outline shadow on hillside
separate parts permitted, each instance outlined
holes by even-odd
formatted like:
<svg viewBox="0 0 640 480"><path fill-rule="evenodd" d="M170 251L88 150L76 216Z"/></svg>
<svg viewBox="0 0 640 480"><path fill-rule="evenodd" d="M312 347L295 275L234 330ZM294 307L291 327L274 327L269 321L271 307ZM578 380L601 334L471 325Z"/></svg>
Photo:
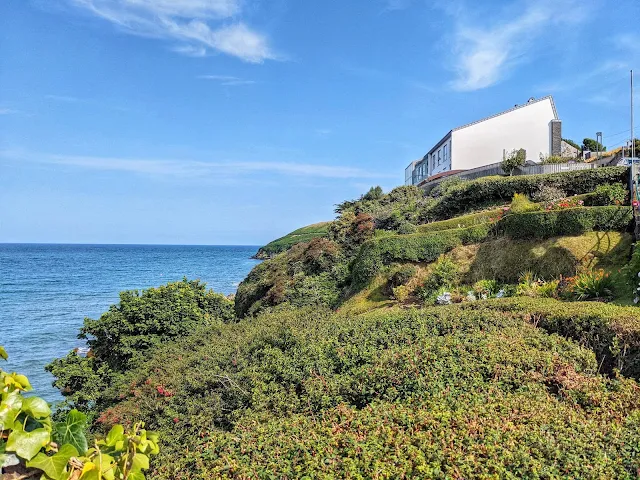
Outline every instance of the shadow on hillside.
<svg viewBox="0 0 640 480"><path fill-rule="evenodd" d="M530 272L541 278L551 278L574 275L579 261L568 248L557 246L547 248L536 246L528 241L511 241L507 242L490 242L481 244L473 261L470 266L468 275L469 279L474 282L481 279L494 279L501 282L514 283L518 282L521 275L526 272Z"/></svg>
<svg viewBox="0 0 640 480"><path fill-rule="evenodd" d="M574 242L575 250L557 244L558 239L538 240L511 240L504 237L480 245L476 254L470 265L467 278L470 282L482 279L493 279L504 282L516 282L524 272L530 272L541 278L548 279L576 275L578 268L611 268L627 263L631 247L630 239L626 237L613 239L609 232L594 232L596 241L588 245L580 244L588 240L584 236L566 239L568 243Z"/></svg>

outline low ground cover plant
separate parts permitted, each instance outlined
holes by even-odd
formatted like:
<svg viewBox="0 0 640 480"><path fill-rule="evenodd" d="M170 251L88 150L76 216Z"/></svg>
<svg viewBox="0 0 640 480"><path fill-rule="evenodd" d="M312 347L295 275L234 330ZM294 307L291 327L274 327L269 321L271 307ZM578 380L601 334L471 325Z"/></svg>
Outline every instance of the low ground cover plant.
<svg viewBox="0 0 640 480"><path fill-rule="evenodd" d="M598 373L600 364L593 352L557 335L549 335L541 326L551 328L552 322L570 322L592 316L579 302L559 316L540 318L537 329L525 312L555 311L555 305L544 302L537 307L512 299L505 299L422 309L392 309L350 317L315 309L281 310L200 332L162 347L128 377L130 388L110 412L130 422L144 416L153 418L149 426L177 440L164 447L152 468L153 479L253 478L257 477L294 478L310 474L352 479L364 475L394 478L409 476L473 477L499 471L507 476L528 477L544 472L546 478L593 477L621 478L634 475L638 466L634 447L640 439L636 426L639 408L636 382L620 377L609 378ZM603 324L601 335L583 335L611 347L613 323ZM627 309L613 308L608 318L623 318ZM157 395L155 385L162 382L172 396Z"/></svg>

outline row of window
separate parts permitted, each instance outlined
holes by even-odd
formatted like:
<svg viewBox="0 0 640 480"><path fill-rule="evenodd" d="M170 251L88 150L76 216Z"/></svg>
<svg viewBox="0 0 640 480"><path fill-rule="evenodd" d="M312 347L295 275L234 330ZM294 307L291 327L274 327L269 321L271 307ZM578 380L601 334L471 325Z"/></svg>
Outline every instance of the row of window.
<svg viewBox="0 0 640 480"><path fill-rule="evenodd" d="M444 163L447 163L449 159L448 144L445 144L435 152L432 154L431 159L432 169L434 169L438 166Z"/></svg>

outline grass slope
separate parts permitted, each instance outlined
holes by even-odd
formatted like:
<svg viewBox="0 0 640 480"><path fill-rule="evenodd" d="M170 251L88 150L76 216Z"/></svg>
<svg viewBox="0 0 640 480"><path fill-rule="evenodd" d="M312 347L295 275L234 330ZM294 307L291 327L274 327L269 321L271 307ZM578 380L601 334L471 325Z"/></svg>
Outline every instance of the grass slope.
<svg viewBox="0 0 640 480"><path fill-rule="evenodd" d="M282 237L272 241L259 249L254 258L263 259L269 258L290 248L297 243L308 242L315 238L326 237L328 232L328 227L331 222L321 222L310 225L297 229Z"/></svg>

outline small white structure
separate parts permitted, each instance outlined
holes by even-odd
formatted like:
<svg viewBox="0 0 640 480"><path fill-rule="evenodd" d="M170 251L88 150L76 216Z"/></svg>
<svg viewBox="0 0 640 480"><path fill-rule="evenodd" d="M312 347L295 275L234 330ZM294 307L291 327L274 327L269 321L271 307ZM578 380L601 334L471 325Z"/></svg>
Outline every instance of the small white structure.
<svg viewBox="0 0 640 480"><path fill-rule="evenodd" d="M536 99L532 98L526 103L489 117L456 128L450 131L420 160L412 163L405 170L405 183L416 185L433 176L450 172L466 170L484 166L502 161L504 153L508 153L515 149L525 149L528 161L539 163L541 156L560 155L562 142L561 125L552 96Z"/></svg>

